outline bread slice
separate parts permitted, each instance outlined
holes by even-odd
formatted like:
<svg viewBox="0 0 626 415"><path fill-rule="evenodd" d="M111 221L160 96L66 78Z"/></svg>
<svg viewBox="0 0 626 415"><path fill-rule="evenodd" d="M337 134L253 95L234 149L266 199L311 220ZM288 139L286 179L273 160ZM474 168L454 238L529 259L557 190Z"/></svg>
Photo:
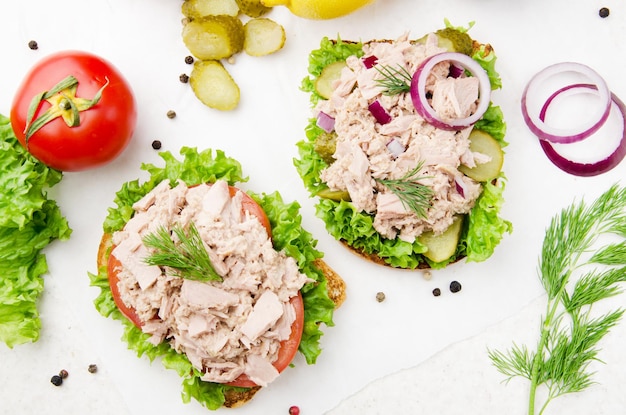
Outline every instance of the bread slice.
<svg viewBox="0 0 626 415"><path fill-rule="evenodd" d="M321 259L316 259L314 263L317 268L322 272L326 279L330 299L335 303L335 308L337 308L342 304L346 297L346 286L345 282L326 262ZM259 386L248 388L227 388L224 392L225 400L223 406L229 408L235 408L243 406L253 398L253 396L262 388ZM100 242L97 254L97 270L107 266L108 260L112 246L112 234L108 233L104 233Z"/></svg>

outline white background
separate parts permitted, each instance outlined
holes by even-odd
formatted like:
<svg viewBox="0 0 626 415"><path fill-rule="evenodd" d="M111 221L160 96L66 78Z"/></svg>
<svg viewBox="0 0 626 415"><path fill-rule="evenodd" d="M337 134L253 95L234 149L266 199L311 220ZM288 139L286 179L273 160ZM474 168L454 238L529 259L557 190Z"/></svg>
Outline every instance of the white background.
<svg viewBox="0 0 626 415"><path fill-rule="evenodd" d="M525 414L527 402L528 383L516 380L506 384L487 358L488 348L507 348L515 342L534 345L545 298L536 270L545 228L552 216L575 200L594 198L626 174L626 162L601 177L579 178L562 173L549 162L523 122L519 108L523 85L541 68L560 61L577 61L591 66L603 76L615 94L626 99L625 69L626 7L618 0L380 0L346 17L325 21L306 20L291 15L286 8L275 8L269 16L284 26L288 37L284 49L271 56L253 58L240 54L228 68L241 88L241 104L235 111L223 113L204 107L177 77L192 68L183 62L188 53L181 39L180 0L19 0L0 4L0 36L3 56L0 66L0 113L8 115L14 93L25 72L43 56L64 49L80 49L99 54L117 65L134 88L140 114L133 142L119 159L100 169L67 175L49 194L58 201L74 232L69 241L55 242L46 249L50 270L39 306L43 327L39 341L10 349L0 343L0 414L203 414L208 411L196 403L182 404L179 377L156 362L136 358L120 339L122 332L119 322L99 316L92 303L99 290L89 286L88 272L95 272L96 253L106 212L122 182L145 177L139 167L142 162L161 163L150 142L158 138L175 155L181 146L221 149L241 162L250 181L241 187L268 193L278 190L286 201L299 201L305 226L316 237L328 263L347 281L348 299L335 314L335 327L324 329L323 351L316 365L309 367L299 355L290 369L241 409L217 411L236 414L286 414L290 405L298 405L303 415L329 413ZM328 236L291 162L310 114L309 97L299 89L301 81L307 74L308 54L324 36L358 40L398 37L408 30L414 38L443 27L445 17L456 26L476 22L470 33L475 39L494 45L504 86L491 97L503 109L508 125L505 171L508 179L502 215L513 223L514 233L505 237L491 259L483 263L459 263L424 279L421 272L395 271L362 261ZM607 364L595 366L598 384L581 394L560 399L552 404L547 413L616 414L626 408L623 343L626 322L622 322L602 343L601 357ZM62 368L71 374L59 389L48 380ZM463 284L462 292L452 295L447 287L453 279ZM597 11L606 5L612 13L602 20ZM96 375L86 372L92 362L99 366ZM40 49L30 51L27 42L37 40ZM374 297L381 290L387 299L379 304ZM168 110L177 111L175 120L165 117ZM442 288L440 298L430 294L435 287ZM612 304L625 304L623 295Z"/></svg>

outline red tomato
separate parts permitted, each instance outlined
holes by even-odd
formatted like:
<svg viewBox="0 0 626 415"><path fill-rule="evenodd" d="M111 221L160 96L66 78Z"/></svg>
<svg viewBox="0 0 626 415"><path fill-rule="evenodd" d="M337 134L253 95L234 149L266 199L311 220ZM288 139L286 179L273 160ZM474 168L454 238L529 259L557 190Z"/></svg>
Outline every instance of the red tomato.
<svg viewBox="0 0 626 415"><path fill-rule="evenodd" d="M273 364L280 374L291 362L295 356L298 350L302 335L304 326L304 305L302 297L300 293L290 300L295 310L296 318L291 327L291 334L289 338L281 342L277 359ZM132 307L126 306L121 299L118 287L119 277L118 279L117 270L122 264L112 255L110 254L107 268L108 278L110 287L114 301L118 308L135 326L139 327L143 324ZM266 214L260 205L246 193L242 192L243 196L242 203L242 210L256 217L266 229L271 238L271 227L270 222ZM227 384L231 386L244 387L253 387L257 385L244 374L233 381ZM229 186L229 192L232 197L240 190L233 186Z"/></svg>
<svg viewBox="0 0 626 415"><path fill-rule="evenodd" d="M104 165L117 157L127 146L134 132L137 116L135 99L131 87L119 71L109 62L93 54L77 51L64 51L49 56L38 62L24 78L13 100L10 117L13 130L18 139L32 155L48 166L63 171L79 171ZM35 127L47 110L52 119L35 132L25 131ZM37 110L29 121L29 107L35 98L49 92L39 102ZM65 88L59 91L55 88L64 80L70 82L63 84ZM68 126L65 121L73 117L75 126ZM78 112L71 110L73 104ZM69 81L73 75L75 83Z"/></svg>

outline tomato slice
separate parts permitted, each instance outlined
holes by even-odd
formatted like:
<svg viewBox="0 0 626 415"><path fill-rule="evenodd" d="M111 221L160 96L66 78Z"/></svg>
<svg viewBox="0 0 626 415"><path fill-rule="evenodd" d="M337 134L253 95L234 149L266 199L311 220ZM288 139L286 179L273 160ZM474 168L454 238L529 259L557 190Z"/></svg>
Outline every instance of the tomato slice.
<svg viewBox="0 0 626 415"><path fill-rule="evenodd" d="M291 333L289 338L281 342L277 359L273 365L280 373L290 364L297 353L303 332L304 322L304 306L302 297L299 291L298 295L291 298L290 302L295 308L296 318L291 327ZM242 374L236 379L226 385L240 387L253 387L258 385L249 378L246 374Z"/></svg>
<svg viewBox="0 0 626 415"><path fill-rule="evenodd" d="M295 310L296 318L291 327L291 333L289 338L281 342L277 359L273 365L280 373L290 364L298 350L302 335L304 324L304 306L301 294L299 291L297 296L292 297L290 301ZM120 294L118 287L119 280L118 271L121 267L120 261L111 254L108 259L107 268L108 279L113 299L120 312L133 323L136 327L141 328L142 322L137 315L134 308L126 306L122 300ZM256 217L265 228L271 239L271 225L268 217L260 205L251 197L246 193L235 187L229 185L229 192L232 198L240 190L242 194L242 211L246 212ZM258 385L247 377L247 375L243 374L233 381L227 384L231 386L244 387L253 387ZM111 250L115 249L114 245Z"/></svg>

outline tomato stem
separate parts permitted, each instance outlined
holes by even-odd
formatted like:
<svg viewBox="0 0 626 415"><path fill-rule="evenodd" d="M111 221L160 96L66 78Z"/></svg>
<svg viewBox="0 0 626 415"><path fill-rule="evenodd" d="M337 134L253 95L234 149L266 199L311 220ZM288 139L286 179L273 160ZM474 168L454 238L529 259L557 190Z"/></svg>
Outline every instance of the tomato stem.
<svg viewBox="0 0 626 415"><path fill-rule="evenodd" d="M28 147L29 140L36 132L49 122L61 116L68 127L75 127L80 125L80 112L87 110L97 104L100 100L104 89L110 82L106 77L106 83L98 90L93 99L88 99L76 97L76 93L78 85L78 81L74 76L69 75L52 87L49 91L45 91L38 94L32 99L28 109L26 124L24 129L26 145ZM35 119L34 118L43 101L47 101L51 106L41 115Z"/></svg>

